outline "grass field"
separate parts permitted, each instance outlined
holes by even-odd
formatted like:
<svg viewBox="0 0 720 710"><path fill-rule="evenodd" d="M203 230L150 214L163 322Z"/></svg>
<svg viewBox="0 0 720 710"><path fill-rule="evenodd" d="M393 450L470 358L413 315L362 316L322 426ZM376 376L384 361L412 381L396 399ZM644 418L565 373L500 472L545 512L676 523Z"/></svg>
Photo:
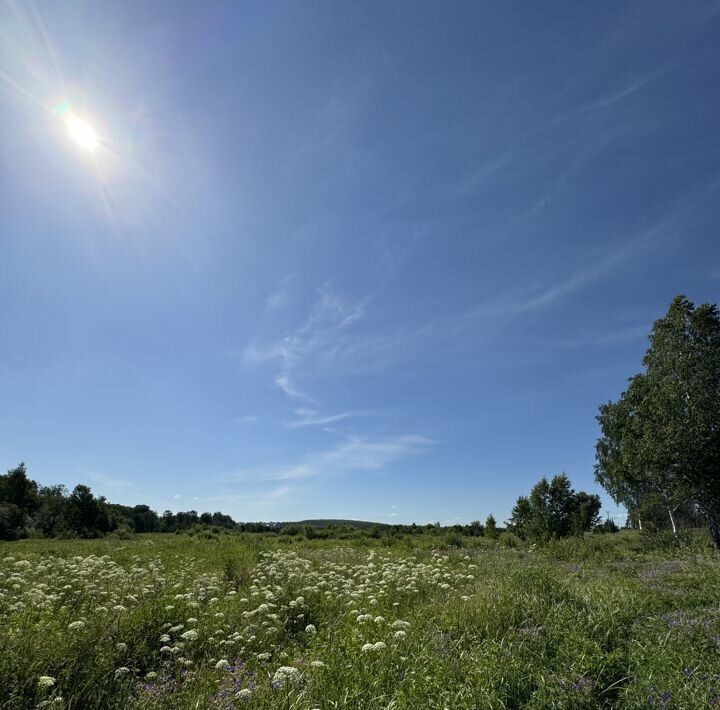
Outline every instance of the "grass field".
<svg viewBox="0 0 720 710"><path fill-rule="evenodd" d="M392 708L693 708L720 707L720 560L701 538L687 546L657 549L632 532L563 542L539 549L509 548L491 540L467 538L472 547L455 547L442 537L421 536L396 540L307 540L257 535L221 535L214 540L178 535L147 535L125 540L59 541L32 540L0 544L0 708Z"/></svg>

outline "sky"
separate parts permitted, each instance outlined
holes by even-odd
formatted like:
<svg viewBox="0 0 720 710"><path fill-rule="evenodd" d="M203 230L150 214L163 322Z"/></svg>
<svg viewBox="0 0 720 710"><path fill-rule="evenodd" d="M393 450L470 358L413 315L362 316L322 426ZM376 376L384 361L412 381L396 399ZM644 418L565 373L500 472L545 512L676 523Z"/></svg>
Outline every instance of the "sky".
<svg viewBox="0 0 720 710"><path fill-rule="evenodd" d="M508 517L515 500L541 477L566 472L576 488L601 493L593 473L598 405L617 397L640 367L650 327L679 292L698 304L720 300L720 2L366 2L53 2L0 0L0 470L26 462L30 476L42 483L86 484L113 502L171 510L224 511L238 520L293 520L322 517L443 524ZM91 125L99 144L87 151L68 135L68 112ZM603 494L604 512L622 514Z"/></svg>

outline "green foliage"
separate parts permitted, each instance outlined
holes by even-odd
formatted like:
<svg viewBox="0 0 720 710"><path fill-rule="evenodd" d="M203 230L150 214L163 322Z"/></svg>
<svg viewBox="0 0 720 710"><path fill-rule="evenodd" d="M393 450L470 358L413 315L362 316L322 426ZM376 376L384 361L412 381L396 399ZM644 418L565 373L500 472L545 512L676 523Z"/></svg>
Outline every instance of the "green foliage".
<svg viewBox="0 0 720 710"><path fill-rule="evenodd" d="M476 521L472 521L468 527L467 534L468 534L474 537L479 537L483 535L485 528L479 520L474 520ZM494 523L494 517L493 520Z"/></svg>
<svg viewBox="0 0 720 710"><path fill-rule="evenodd" d="M26 532L25 527L25 517L22 511L16 504L4 502L0 504L0 539L7 540L15 540L25 536Z"/></svg>
<svg viewBox="0 0 720 710"><path fill-rule="evenodd" d="M706 304L696 307L684 296L678 296L672 302L665 317L654 323L648 349L643 359L644 372L630 378L628 387L618 400L601 406L598 418L602 434L596 445L596 479L615 500L634 512L639 525L643 521L638 512L651 495L659 498L667 513L672 527L676 527L674 512L694 503L705 513L715 544L720 548L720 316L716 305Z"/></svg>
<svg viewBox="0 0 720 710"><path fill-rule="evenodd" d="M611 533L615 533L619 532L619 528L612 518L609 517L601 523L598 523L594 528L594 532L602 534Z"/></svg>
<svg viewBox="0 0 720 710"><path fill-rule="evenodd" d="M487 517L484 528L484 535L489 539L496 539L498 535L498 531L496 521L493 515L489 514Z"/></svg>
<svg viewBox="0 0 720 710"><path fill-rule="evenodd" d="M573 490L569 478L564 474L554 476L549 482L544 476L532 489L528 497L519 497L512 511L509 523L510 530L523 538L538 542L546 542L552 539L561 538L571 535L581 535L597 524L601 503L599 496Z"/></svg>

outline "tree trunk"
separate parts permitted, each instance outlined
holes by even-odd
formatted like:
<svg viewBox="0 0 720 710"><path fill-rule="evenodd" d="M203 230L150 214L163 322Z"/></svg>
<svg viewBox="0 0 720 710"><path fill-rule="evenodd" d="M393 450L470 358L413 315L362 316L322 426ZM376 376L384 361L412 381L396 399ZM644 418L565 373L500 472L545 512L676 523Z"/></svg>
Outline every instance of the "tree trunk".
<svg viewBox="0 0 720 710"><path fill-rule="evenodd" d="M640 517L638 517L638 523L639 531L643 532L642 531L642 522Z"/></svg>
<svg viewBox="0 0 720 710"><path fill-rule="evenodd" d="M677 530L672 511L672 510L668 505L667 509L669 516L672 528L673 535L677 536Z"/></svg>
<svg viewBox="0 0 720 710"><path fill-rule="evenodd" d="M710 535L717 549L720 550L720 523L717 516L713 512L707 511L706 515L708 523Z"/></svg>

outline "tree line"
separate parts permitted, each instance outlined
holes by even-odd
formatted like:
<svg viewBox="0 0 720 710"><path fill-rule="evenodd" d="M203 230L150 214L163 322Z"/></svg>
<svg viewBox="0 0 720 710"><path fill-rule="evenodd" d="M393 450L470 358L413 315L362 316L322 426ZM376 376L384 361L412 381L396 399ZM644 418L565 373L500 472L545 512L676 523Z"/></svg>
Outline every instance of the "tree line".
<svg viewBox="0 0 720 710"><path fill-rule="evenodd" d="M0 477L0 539L13 540L28 537L73 537L92 538L118 531L141 533L150 532L185 532L200 526L210 526L221 529L255 532L277 531L277 525L261 522L236 523L228 514L191 511L173 513L168 510L159 515L147 505L126 506L109 502L102 496L96 497L87 485L79 484L70 491L63 485L42 486L28 476L26 465L22 463Z"/></svg>
<svg viewBox="0 0 720 710"><path fill-rule="evenodd" d="M288 536L302 536L311 539L357 534L361 530L366 537L374 538L403 535L432 535L448 533L459 536L497 539L506 529L498 526L494 515L488 515L484 523L476 520L466 525L458 524L443 527L439 522L422 525L381 524L359 521L237 522L229 515L220 512L166 511L159 515L147 505L125 506L109 502L102 496L96 497L88 486L81 484L69 491L62 485L42 486L28 476L25 463L0 476L0 539L13 540L29 537L70 537L93 538L116 532L139 533L163 532L168 533L193 532L201 528L252 533L278 533ZM550 483L544 478L535 486L528 498L520 497L507 528L524 539L541 540L582 533L596 526L600 507L600 497L573 491L565 475L553 477Z"/></svg>
<svg viewBox="0 0 720 710"><path fill-rule="evenodd" d="M0 477L0 540L15 540L28 537L66 537L95 538L111 533L171 533L194 532L207 529L254 533L280 533L287 536L303 536L309 539L354 535L361 531L366 537L375 538L408 534L415 535L449 532L464 536L497 538L502 529L498 528L494 517L490 514L483 525L479 520L466 525L458 524L443 528L439 523L423 525L389 525L360 521L325 520L294 522L237 522L229 515L219 512L181 511L174 513L168 509L159 515L147 505L141 504L131 507L109 502L102 496L96 497L87 485L76 485L71 492L63 485L43 486L29 477L26 465L22 463Z"/></svg>

